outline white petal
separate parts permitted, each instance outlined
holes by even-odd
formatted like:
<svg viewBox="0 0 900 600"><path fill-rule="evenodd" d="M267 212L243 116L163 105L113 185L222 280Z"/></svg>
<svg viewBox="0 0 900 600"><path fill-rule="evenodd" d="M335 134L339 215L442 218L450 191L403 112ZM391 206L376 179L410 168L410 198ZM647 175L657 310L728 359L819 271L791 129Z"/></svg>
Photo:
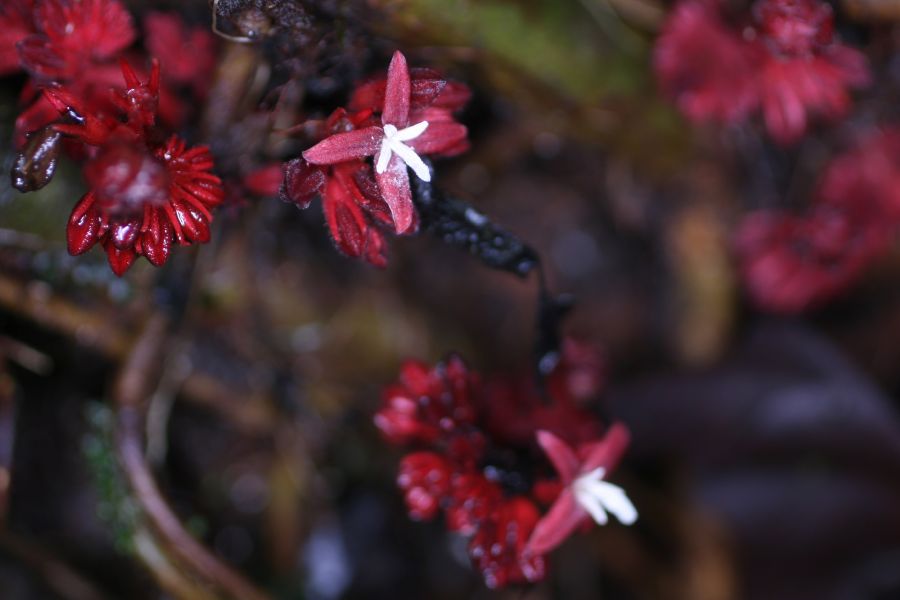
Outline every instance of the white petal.
<svg viewBox="0 0 900 600"><path fill-rule="evenodd" d="M596 491L595 495L608 512L612 513L620 522L626 525L631 525L637 520L638 514L636 509L627 496L622 488L613 484L604 481L592 483L591 487Z"/></svg>
<svg viewBox="0 0 900 600"><path fill-rule="evenodd" d="M426 130L429 125L428 121L423 121L417 124L398 131L396 134L395 139L402 141L408 141L418 137Z"/></svg>
<svg viewBox="0 0 900 600"><path fill-rule="evenodd" d="M414 172L420 179L426 182L431 182L431 175L428 167L413 149L399 141L391 140L391 148Z"/></svg>
<svg viewBox="0 0 900 600"><path fill-rule="evenodd" d="M588 511L598 524L604 524L609 520L605 511L609 511L621 522L626 525L631 525L637 520L638 512L621 487L602 480L606 470L599 468L577 478L572 486L578 504Z"/></svg>
<svg viewBox="0 0 900 600"><path fill-rule="evenodd" d="M606 509L614 515L623 525L631 525L635 523L638 517L638 513L636 508L631 502L623 490L619 489L620 494L614 497L608 497L605 502Z"/></svg>
<svg viewBox="0 0 900 600"><path fill-rule="evenodd" d="M608 518L604 509L599 500L592 496L586 496L580 497L576 494L576 498L580 506L588 512L597 524L604 525L608 522Z"/></svg>
<svg viewBox="0 0 900 600"><path fill-rule="evenodd" d="M382 143L377 161L375 167L377 173L381 174L385 172L388 166L391 156L391 147L389 139L386 137Z"/></svg>

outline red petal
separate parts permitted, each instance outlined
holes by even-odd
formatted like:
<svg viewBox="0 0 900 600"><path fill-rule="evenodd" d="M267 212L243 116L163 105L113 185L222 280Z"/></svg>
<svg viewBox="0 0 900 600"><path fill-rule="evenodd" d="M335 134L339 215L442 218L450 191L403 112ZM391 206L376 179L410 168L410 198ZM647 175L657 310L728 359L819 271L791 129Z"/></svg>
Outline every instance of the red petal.
<svg viewBox="0 0 900 600"><path fill-rule="evenodd" d="M444 108L452 112L460 110L471 99L471 91L465 84L453 81L448 81L442 91L432 104L433 107L437 107Z"/></svg>
<svg viewBox="0 0 900 600"><path fill-rule="evenodd" d="M388 167L383 174L376 173L376 179L384 199L391 211L396 233L401 234L407 232L411 227L414 219L415 209L412 200L409 180L406 165L395 153L391 159Z"/></svg>
<svg viewBox="0 0 900 600"><path fill-rule="evenodd" d="M410 107L411 86L410 77L405 57L401 52L395 51L388 70L388 75L385 93L385 100L382 112L382 123L395 125L399 129L407 127Z"/></svg>
<svg viewBox="0 0 900 600"><path fill-rule="evenodd" d="M136 253L133 248L121 249L117 248L111 241L104 244L109 264L112 270L116 275L121 277L130 267L133 263L136 257Z"/></svg>
<svg viewBox="0 0 900 600"><path fill-rule="evenodd" d="M539 444L546 454L554 466L560 477L564 485L568 485L578 474L580 463L581 462L572 448L562 440L552 433L545 430L539 430L536 435Z"/></svg>
<svg viewBox="0 0 900 600"><path fill-rule="evenodd" d="M387 266L386 245L383 233L374 227L369 227L367 231L367 236L366 245L364 253L365 260L374 266L380 268L384 268Z"/></svg>
<svg viewBox="0 0 900 600"><path fill-rule="evenodd" d="M313 164L334 164L346 161L363 158L374 155L379 149L384 136L383 130L378 127L370 127L366 128L332 135L301 154L307 161Z"/></svg>
<svg viewBox="0 0 900 600"><path fill-rule="evenodd" d="M325 175L322 168L310 165L306 160L299 158L284 164L284 173L280 193L282 200L293 202L301 208L307 208L315 196L321 192L325 184Z"/></svg>
<svg viewBox="0 0 900 600"><path fill-rule="evenodd" d="M536 525L527 543L526 552L536 556L548 553L557 547L576 530L585 519L590 517L585 510L578 505L571 490L567 488L562 491L555 502L547 513Z"/></svg>
<svg viewBox="0 0 900 600"><path fill-rule="evenodd" d="M66 78L67 65L64 59L56 52L55 48L44 35L30 35L19 42L17 46L20 62L23 68L29 72L34 77L53 80Z"/></svg>
<svg viewBox="0 0 900 600"><path fill-rule="evenodd" d="M420 154L441 154L453 149L466 140L467 136L467 128L463 125L453 122L430 122L426 130L418 137L409 141L409 145Z"/></svg>
<svg viewBox="0 0 900 600"><path fill-rule="evenodd" d="M323 208L333 239L340 250L349 256L358 257L362 255L366 243L368 224L361 209L353 200L346 189L334 178L329 178L326 184L323 202Z"/></svg>
<svg viewBox="0 0 900 600"><path fill-rule="evenodd" d="M94 205L94 195L89 192L83 196L73 210L67 226L67 243L68 251L72 256L82 254L91 248L98 240L101 230L101 217Z"/></svg>
<svg viewBox="0 0 900 600"><path fill-rule="evenodd" d="M617 466L630 442L630 434L626 426L620 423L616 423L609 428L601 441L587 444L579 448L579 453L584 459L580 472L586 473L601 467L605 469L607 474Z"/></svg>
<svg viewBox="0 0 900 600"><path fill-rule="evenodd" d="M153 227L141 236L140 240L141 246L141 253L155 266L162 266L167 260L172 245L173 235L171 227L166 220L159 218L157 209L157 216L154 223L158 228Z"/></svg>

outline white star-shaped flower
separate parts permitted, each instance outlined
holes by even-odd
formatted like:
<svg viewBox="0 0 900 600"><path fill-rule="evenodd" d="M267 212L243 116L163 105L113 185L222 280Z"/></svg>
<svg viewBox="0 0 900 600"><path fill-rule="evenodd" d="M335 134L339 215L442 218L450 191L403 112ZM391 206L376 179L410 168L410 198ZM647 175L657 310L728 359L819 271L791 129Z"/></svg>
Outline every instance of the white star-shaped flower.
<svg viewBox="0 0 900 600"><path fill-rule="evenodd" d="M398 155L407 166L423 181L430 182L431 177L429 168L414 150L403 142L417 138L426 130L429 124L426 120L400 130L393 125L387 124L383 125L384 135L375 167L377 173L382 174L387 170L392 154Z"/></svg>
<svg viewBox="0 0 900 600"><path fill-rule="evenodd" d="M612 513L621 522L626 525L634 524L639 514L627 496L622 488L603 480L605 469L601 467L580 476L572 483L572 490L578 504L587 511L598 524L603 525L608 522L607 512Z"/></svg>

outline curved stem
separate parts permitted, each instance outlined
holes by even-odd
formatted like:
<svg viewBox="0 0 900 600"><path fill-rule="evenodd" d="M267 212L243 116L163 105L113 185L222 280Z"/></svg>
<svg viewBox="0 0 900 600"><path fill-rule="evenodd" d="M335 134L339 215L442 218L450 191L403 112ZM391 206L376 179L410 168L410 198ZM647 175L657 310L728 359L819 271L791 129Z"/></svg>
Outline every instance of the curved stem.
<svg viewBox="0 0 900 600"><path fill-rule="evenodd" d="M145 399L149 394L152 375L159 363L167 333L168 323L165 317L157 315L149 320L127 358L114 389L114 399L116 411L116 450L130 487L148 522L168 551L197 575L223 592L225 597L240 600L264 600L268 597L239 574L224 564L187 532L159 490L144 456L143 432L146 406Z"/></svg>

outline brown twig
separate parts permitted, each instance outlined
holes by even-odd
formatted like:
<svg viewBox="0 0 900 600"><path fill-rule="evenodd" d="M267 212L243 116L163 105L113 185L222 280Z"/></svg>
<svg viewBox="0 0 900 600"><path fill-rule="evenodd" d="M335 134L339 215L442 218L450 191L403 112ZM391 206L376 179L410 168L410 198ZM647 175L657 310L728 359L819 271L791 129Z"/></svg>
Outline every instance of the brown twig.
<svg viewBox="0 0 900 600"><path fill-rule="evenodd" d="M123 327L117 327L114 322L97 316L97 312L82 309L40 284L27 285L15 279L0 274L0 308L16 313L42 326L72 338L80 344L114 361L122 360L129 348L131 337ZM250 435L270 435L277 423L275 415L268 408L273 404L260 392L249 391L239 393L203 372L192 371L181 384L178 393L184 400L214 411L238 430ZM38 372L50 367L45 356L32 350L32 354L20 357L31 360L25 367Z"/></svg>
<svg viewBox="0 0 900 600"><path fill-rule="evenodd" d="M62 561L51 555L39 545L27 541L8 532L3 532L0 536L0 550L22 562L39 575L39 580L56 593L59 597L71 600L107 600L107 596L99 590L89 581Z"/></svg>
<svg viewBox="0 0 900 600"><path fill-rule="evenodd" d="M240 600L264 600L266 596L240 575L224 564L186 531L160 492L144 457L143 438L145 399L149 396L154 373L158 370L167 335L167 320L161 316L154 316L147 323L124 364L114 389L114 400L116 408L116 445L118 456L134 495L148 521L168 551L199 577L223 593L225 597Z"/></svg>
<svg viewBox="0 0 900 600"><path fill-rule="evenodd" d="M35 282L25 285L12 278L0 275L0 305L53 330L61 331L71 335L78 340L81 345L95 349L104 355L117 356L123 354L128 345L128 336L114 326L112 321L97 313L81 309L52 292L46 284Z"/></svg>

